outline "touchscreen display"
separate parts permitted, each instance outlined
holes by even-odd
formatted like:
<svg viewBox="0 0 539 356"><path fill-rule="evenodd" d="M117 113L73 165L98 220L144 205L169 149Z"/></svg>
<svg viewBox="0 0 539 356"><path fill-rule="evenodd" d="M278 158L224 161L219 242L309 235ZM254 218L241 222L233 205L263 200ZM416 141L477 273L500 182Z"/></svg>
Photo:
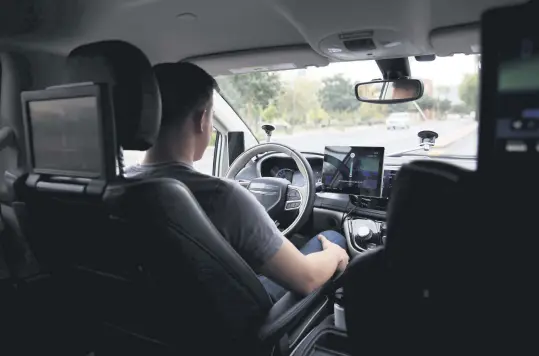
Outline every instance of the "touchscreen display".
<svg viewBox="0 0 539 356"><path fill-rule="evenodd" d="M34 169L38 171L80 173L90 177L98 177L101 173L102 159L101 138L97 102L96 97L75 97L77 98L32 101L28 103L29 120L31 129Z"/></svg>
<svg viewBox="0 0 539 356"><path fill-rule="evenodd" d="M388 198L389 199L391 195L393 182L397 174L397 170L386 170L384 171L383 180L382 197L384 198Z"/></svg>
<svg viewBox="0 0 539 356"><path fill-rule="evenodd" d="M384 147L329 146L325 148L322 178L323 187L325 191L358 195L380 197L384 154Z"/></svg>

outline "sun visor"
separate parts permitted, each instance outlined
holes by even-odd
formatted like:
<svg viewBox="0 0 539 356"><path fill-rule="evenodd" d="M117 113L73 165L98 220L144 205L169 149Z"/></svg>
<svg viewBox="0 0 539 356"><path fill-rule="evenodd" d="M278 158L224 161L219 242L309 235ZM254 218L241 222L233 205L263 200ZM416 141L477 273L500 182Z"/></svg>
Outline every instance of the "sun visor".
<svg viewBox="0 0 539 356"><path fill-rule="evenodd" d="M475 54L480 53L480 25L477 23L473 23L463 25L438 28L431 31L430 36L430 41L436 55L441 56L448 56L459 53L470 54Z"/></svg>
<svg viewBox="0 0 539 356"><path fill-rule="evenodd" d="M199 66L214 76L223 75L240 74L254 72L262 72L284 70L303 68L310 66L325 66L329 64L329 60L312 50L310 46L306 45L304 46L296 46L276 47L253 50L240 51L190 58L185 60Z"/></svg>

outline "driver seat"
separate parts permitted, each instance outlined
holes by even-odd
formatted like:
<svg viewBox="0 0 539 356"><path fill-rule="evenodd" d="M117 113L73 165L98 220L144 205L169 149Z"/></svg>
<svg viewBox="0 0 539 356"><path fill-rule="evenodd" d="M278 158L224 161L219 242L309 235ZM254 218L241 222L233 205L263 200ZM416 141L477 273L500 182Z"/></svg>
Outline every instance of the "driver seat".
<svg viewBox="0 0 539 356"><path fill-rule="evenodd" d="M304 298L289 293L274 304L253 271L218 232L203 212L189 190L177 180L163 178L147 179L126 179L121 175L106 183L103 194L96 196L62 191L49 184L47 189L36 189L25 184L19 193L26 210L29 242L43 268L52 276L53 293L47 300L51 302L33 322L43 333L29 347L43 353L41 340L58 353L75 350L93 351L97 354L167 354L183 352L201 355L211 354L262 355L285 353L307 331L315 318L307 318L308 314L319 310L330 284ZM149 62L140 50L129 44L119 41L105 41L82 46L72 51L67 60L69 83L85 82L106 83L111 88L118 144L124 149L145 150L151 146L158 133L160 118L160 94ZM50 325L50 318L57 320L55 328ZM291 343L288 335L296 335Z"/></svg>

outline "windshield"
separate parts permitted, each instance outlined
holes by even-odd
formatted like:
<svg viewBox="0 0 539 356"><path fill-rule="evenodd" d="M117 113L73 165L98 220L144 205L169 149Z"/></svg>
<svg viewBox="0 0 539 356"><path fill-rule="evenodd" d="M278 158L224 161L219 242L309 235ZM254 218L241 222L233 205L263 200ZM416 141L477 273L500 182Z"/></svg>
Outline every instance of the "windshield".
<svg viewBox="0 0 539 356"><path fill-rule="evenodd" d="M271 141L283 143L304 152L323 152L325 146L347 145L354 146L384 146L386 155L407 151L419 146L418 132L427 129L435 131L440 135L435 146L430 152L419 151L411 152L436 156L477 156L477 127L478 77L479 57L474 55L456 55L451 57L442 57L430 62L419 62L410 57L410 66L413 77L422 80L424 84L424 96L416 102L399 104L371 104L358 102L354 95L354 83L380 78L381 74L375 61L364 61L333 63L325 67L290 70L277 72L258 72L217 77L222 94L261 142L265 139L265 133L260 128L263 123L272 123L276 128Z"/></svg>

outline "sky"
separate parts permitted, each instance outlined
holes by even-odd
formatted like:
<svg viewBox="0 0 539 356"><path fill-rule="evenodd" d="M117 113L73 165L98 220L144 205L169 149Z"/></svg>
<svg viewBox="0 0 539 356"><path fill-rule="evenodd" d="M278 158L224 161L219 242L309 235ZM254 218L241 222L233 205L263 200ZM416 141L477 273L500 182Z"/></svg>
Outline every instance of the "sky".
<svg viewBox="0 0 539 356"><path fill-rule="evenodd" d="M465 74L477 72L476 56L472 55L455 55L450 57L437 57L434 61L428 62L418 62L413 58L410 59L410 67L413 78L424 79L431 79L436 86L458 86ZM313 68L307 68L305 71L307 77L320 79L340 73L349 78L354 82L367 81L381 78L381 74L375 62L374 60L368 61L344 62L332 63L325 67ZM298 75L300 71L294 70L281 72L283 79L293 78Z"/></svg>

